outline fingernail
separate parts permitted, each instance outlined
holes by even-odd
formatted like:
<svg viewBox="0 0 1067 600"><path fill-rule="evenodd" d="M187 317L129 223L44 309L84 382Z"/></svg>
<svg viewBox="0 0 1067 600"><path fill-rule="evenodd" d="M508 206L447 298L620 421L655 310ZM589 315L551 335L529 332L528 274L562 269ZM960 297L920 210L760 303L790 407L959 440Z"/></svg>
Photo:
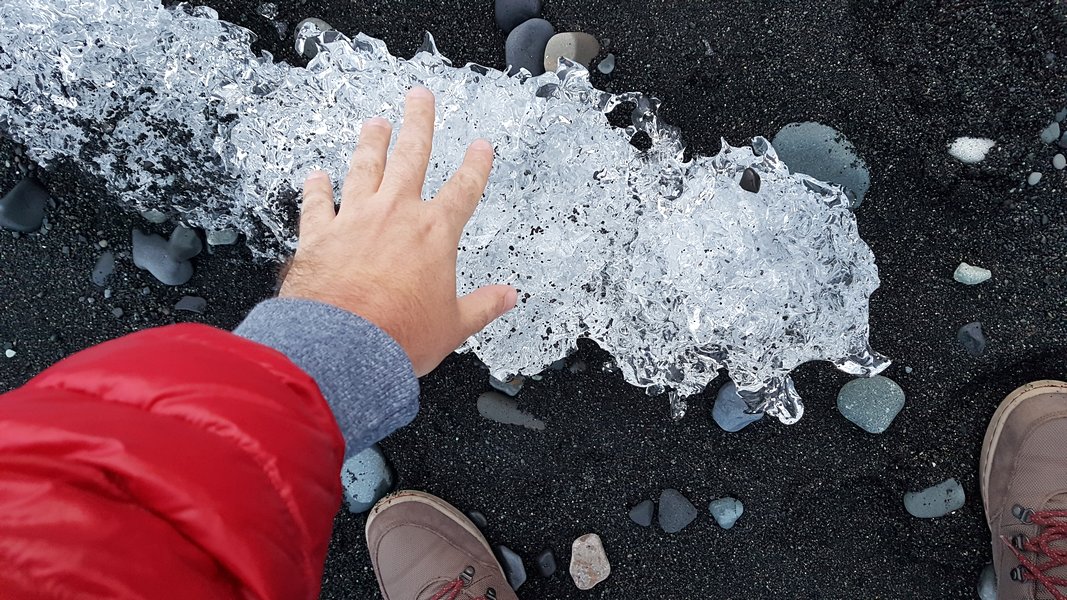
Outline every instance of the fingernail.
<svg viewBox="0 0 1067 600"><path fill-rule="evenodd" d="M410 89L408 93L408 97L416 97L420 96L433 98L433 94L428 88L421 86L415 86Z"/></svg>
<svg viewBox="0 0 1067 600"><path fill-rule="evenodd" d="M307 175L307 181L310 181L322 179L328 179L328 175L325 171L321 170L314 170Z"/></svg>
<svg viewBox="0 0 1067 600"><path fill-rule="evenodd" d="M517 290L514 288L510 288L508 292L505 295L504 300L505 308L505 312L512 310L516 306L517 302Z"/></svg>
<svg viewBox="0 0 1067 600"><path fill-rule="evenodd" d="M480 138L471 143L470 148L475 150L482 151L487 151L495 153L494 149L491 143L487 140Z"/></svg>

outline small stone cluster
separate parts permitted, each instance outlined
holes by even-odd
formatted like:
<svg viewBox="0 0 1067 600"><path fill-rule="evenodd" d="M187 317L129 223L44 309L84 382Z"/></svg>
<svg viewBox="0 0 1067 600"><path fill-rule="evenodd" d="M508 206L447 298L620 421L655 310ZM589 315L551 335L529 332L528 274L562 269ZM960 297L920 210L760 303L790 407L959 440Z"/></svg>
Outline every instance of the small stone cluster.
<svg viewBox="0 0 1067 600"><path fill-rule="evenodd" d="M542 9L541 0L496 0L495 13L497 25L508 34L505 46L505 54L510 73L515 74L523 70L534 76L540 75L548 71L555 71L561 58L588 67L601 51L601 44L593 35L581 32L557 32L550 22L540 17ZM598 64L597 69L604 74L610 74L615 68L616 60L614 54L609 54Z"/></svg>

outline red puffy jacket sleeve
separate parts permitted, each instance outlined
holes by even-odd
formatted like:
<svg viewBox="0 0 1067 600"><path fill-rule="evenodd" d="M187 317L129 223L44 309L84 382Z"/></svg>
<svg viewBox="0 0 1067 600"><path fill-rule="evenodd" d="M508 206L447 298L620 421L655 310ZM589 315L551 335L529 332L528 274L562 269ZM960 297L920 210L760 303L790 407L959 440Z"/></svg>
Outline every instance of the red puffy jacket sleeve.
<svg viewBox="0 0 1067 600"><path fill-rule="evenodd" d="M61 361L16 390L0 396L0 598L274 598L290 600L317 597L334 514L340 505L340 474L344 444L330 410L313 380L277 351L220 330L198 325L179 325L139 332L89 349Z"/></svg>

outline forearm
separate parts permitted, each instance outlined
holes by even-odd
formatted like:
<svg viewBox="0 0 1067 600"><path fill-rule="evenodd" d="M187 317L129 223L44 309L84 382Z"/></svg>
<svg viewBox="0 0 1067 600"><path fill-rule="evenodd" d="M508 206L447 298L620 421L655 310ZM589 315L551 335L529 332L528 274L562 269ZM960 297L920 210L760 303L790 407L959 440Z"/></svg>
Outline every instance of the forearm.
<svg viewBox="0 0 1067 600"><path fill-rule="evenodd" d="M315 380L331 408L346 442L346 458L362 450L412 421L418 411L419 386L409 358L393 338L371 323L348 311L323 303L303 299L279 298L261 302L235 330L236 334L280 351Z"/></svg>

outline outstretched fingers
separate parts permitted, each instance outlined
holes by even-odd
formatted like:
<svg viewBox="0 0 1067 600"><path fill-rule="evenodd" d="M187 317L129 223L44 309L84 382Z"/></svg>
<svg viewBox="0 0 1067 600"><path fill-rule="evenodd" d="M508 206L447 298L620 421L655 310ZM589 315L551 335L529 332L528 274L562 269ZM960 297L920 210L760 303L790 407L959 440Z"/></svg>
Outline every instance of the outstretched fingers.
<svg viewBox="0 0 1067 600"><path fill-rule="evenodd" d="M383 189L387 187L393 191L420 197L422 191L432 147L435 113L433 94L427 88L417 87L409 91L406 97L405 111L402 126L392 153L387 162L382 183Z"/></svg>
<svg viewBox="0 0 1067 600"><path fill-rule="evenodd" d="M450 214L458 236L476 209L484 193L492 167L494 152L489 142L483 139L478 139L469 146L461 166L442 187L434 201L447 210Z"/></svg>

